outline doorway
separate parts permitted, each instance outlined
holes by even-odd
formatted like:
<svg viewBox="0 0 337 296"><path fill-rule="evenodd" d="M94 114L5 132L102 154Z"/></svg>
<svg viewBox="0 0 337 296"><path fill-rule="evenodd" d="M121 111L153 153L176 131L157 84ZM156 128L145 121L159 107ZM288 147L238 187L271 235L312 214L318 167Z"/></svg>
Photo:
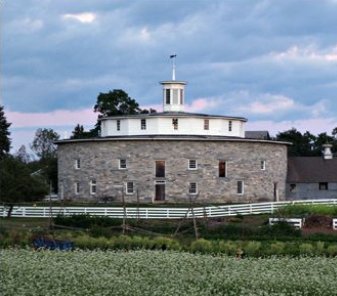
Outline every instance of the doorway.
<svg viewBox="0 0 337 296"><path fill-rule="evenodd" d="M162 182L158 181L155 184L155 201L165 201L165 183L163 180Z"/></svg>

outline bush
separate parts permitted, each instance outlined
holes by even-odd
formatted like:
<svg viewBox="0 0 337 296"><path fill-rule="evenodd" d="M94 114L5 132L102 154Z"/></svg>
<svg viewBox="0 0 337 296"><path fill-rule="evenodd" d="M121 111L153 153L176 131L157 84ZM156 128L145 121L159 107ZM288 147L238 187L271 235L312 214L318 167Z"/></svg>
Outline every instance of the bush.
<svg viewBox="0 0 337 296"><path fill-rule="evenodd" d="M179 242L171 238L169 238L160 236L155 238L154 238L151 242L154 249L171 250L180 250L181 248Z"/></svg>
<svg viewBox="0 0 337 296"><path fill-rule="evenodd" d="M238 247L237 243L232 241L224 241L222 240L218 242L217 247L217 251L221 253L224 253L231 256L237 255L236 254Z"/></svg>
<svg viewBox="0 0 337 296"><path fill-rule="evenodd" d="M299 250L301 255L313 255L314 253L314 248L312 244L308 243L303 243L299 245Z"/></svg>
<svg viewBox="0 0 337 296"><path fill-rule="evenodd" d="M326 254L325 245L325 243L324 242L318 241L316 244L315 251L315 255L322 255Z"/></svg>
<svg viewBox="0 0 337 296"><path fill-rule="evenodd" d="M198 239L194 241L193 241L190 247L190 250L193 252L208 253L213 251L213 247L211 242L205 239L201 238L202 239Z"/></svg>
<svg viewBox="0 0 337 296"><path fill-rule="evenodd" d="M267 250L267 254L274 255L281 255L285 253L285 249L286 243L282 242L273 242L275 243L271 243L269 249Z"/></svg>
<svg viewBox="0 0 337 296"><path fill-rule="evenodd" d="M253 241L249 241L244 247L244 254L250 256L259 256L261 253L261 242Z"/></svg>
<svg viewBox="0 0 337 296"><path fill-rule="evenodd" d="M326 250L327 254L332 257L336 256L337 254L337 245L335 244L331 245L329 245Z"/></svg>

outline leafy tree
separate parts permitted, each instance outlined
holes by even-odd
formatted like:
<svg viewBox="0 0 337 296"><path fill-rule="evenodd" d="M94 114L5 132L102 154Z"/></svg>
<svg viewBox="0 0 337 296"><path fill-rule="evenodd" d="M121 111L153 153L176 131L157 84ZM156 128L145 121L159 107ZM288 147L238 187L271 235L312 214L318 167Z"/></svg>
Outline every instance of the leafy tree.
<svg viewBox="0 0 337 296"><path fill-rule="evenodd" d="M96 104L93 111L101 113L102 116L127 115L138 114L142 111L141 110L138 103L133 99L129 97L129 95L124 91L120 89L115 89L106 93L101 93L98 95Z"/></svg>
<svg viewBox="0 0 337 296"><path fill-rule="evenodd" d="M16 158L9 155L0 160L0 166L2 171L0 175L0 185L1 201L6 203L10 206L10 210L8 212L8 216L10 216L13 207L15 203L20 202L35 201L40 200L47 194L48 190L48 186L44 180L39 174L35 175L31 174L29 170L27 165Z"/></svg>
<svg viewBox="0 0 337 296"><path fill-rule="evenodd" d="M101 126L100 125L101 123L99 119L105 116L127 115L144 114L154 113L157 111L151 108L149 109L140 109L138 102L131 98L129 96L126 92L120 89L115 89L106 93L100 93L97 98L96 103L94 107L94 111L99 113L97 122L94 128L88 131L85 131L83 126L78 124L74 129L72 133L71 139L81 139L97 137L100 135Z"/></svg>
<svg viewBox="0 0 337 296"><path fill-rule="evenodd" d="M8 123L6 119L3 106L0 106L0 159L2 159L9 151L11 142L9 137L10 133L9 130L8 130L11 124L12 123Z"/></svg>
<svg viewBox="0 0 337 296"><path fill-rule="evenodd" d="M39 128L35 133L35 137L32 143L31 148L36 154L42 160L50 158L54 158L56 153L56 146L54 142L58 140L60 138L59 134L52 129L48 129L44 128L44 129Z"/></svg>
<svg viewBox="0 0 337 296"><path fill-rule="evenodd" d="M57 165L56 146L54 142L60 139L59 134L52 129L41 129L41 128L36 131L35 137L31 146L32 149L40 159L38 162L39 170L40 168L47 184L51 182L52 186L54 192L57 192Z"/></svg>
<svg viewBox="0 0 337 296"><path fill-rule="evenodd" d="M74 139L84 139L88 138L97 137L98 135L98 130L100 130L95 127L95 128L88 131L85 131L83 125L77 124L72 132L72 136L69 138ZM97 127L97 124L96 125Z"/></svg>
<svg viewBox="0 0 337 296"><path fill-rule="evenodd" d="M310 156L315 154L313 150L313 145L316 140L316 137L309 132L307 132L302 135L302 133L298 131L294 128L291 129L284 132L281 132L276 135L276 139L280 141L284 141L291 142L293 145L288 148L288 155L291 156Z"/></svg>

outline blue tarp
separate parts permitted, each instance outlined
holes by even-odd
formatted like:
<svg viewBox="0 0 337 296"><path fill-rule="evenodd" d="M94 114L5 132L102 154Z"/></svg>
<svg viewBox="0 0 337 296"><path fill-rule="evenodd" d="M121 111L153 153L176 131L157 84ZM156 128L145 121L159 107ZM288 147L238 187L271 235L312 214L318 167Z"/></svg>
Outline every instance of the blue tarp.
<svg viewBox="0 0 337 296"><path fill-rule="evenodd" d="M33 245L35 249L39 249L58 250L73 250L74 248L74 243L70 241L55 240L48 238L42 237L38 237L33 240Z"/></svg>

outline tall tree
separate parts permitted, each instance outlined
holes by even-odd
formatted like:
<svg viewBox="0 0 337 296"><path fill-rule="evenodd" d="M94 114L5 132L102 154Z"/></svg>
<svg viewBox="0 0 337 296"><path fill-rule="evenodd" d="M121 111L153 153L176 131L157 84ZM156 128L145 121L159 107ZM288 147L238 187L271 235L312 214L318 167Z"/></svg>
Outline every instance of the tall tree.
<svg viewBox="0 0 337 296"><path fill-rule="evenodd" d="M31 145L31 148L41 160L42 160L55 157L56 149L55 141L59 140L60 136L59 134L52 129L47 129L45 128L43 129L40 128L36 131L34 139Z"/></svg>
<svg viewBox="0 0 337 296"><path fill-rule="evenodd" d="M39 163L39 167L42 171L47 183L51 183L54 192L57 192L57 163L56 146L54 142L60 139L59 134L52 129L41 129L41 128L36 131L35 137L31 146L31 148L36 154L40 158Z"/></svg>
<svg viewBox="0 0 337 296"><path fill-rule="evenodd" d="M94 111L99 113L103 116L125 115L140 114L141 110L138 103L134 99L130 98L128 94L124 91L120 89L115 89L106 93L100 93L97 98L97 101L94 107Z"/></svg>
<svg viewBox="0 0 337 296"><path fill-rule="evenodd" d="M9 128L11 124L7 122L5 115L3 106L0 106L0 159L2 159L9 151L11 142L9 137L10 135Z"/></svg>
<svg viewBox="0 0 337 296"><path fill-rule="evenodd" d="M0 175L0 184L1 202L7 203L10 207L8 212L8 216L10 216L11 210L15 203L25 201L35 201L40 200L47 194L48 190L48 185L39 173L35 175L30 173L27 165L11 155L7 155L6 157L0 160L0 165L2 172Z"/></svg>
<svg viewBox="0 0 337 296"><path fill-rule="evenodd" d="M316 140L316 137L309 132L308 131L303 134L294 128L291 129L283 132L281 132L276 135L276 139L280 141L285 141L293 143L291 144L293 145L288 148L288 155L291 156L311 156L316 154L316 150L315 152L314 148Z"/></svg>
<svg viewBox="0 0 337 296"><path fill-rule="evenodd" d="M77 124L72 132L71 139L83 139L90 138L98 136L98 129L96 132L96 126L95 128L88 131L85 131L83 125ZM97 124L96 125L97 127Z"/></svg>

